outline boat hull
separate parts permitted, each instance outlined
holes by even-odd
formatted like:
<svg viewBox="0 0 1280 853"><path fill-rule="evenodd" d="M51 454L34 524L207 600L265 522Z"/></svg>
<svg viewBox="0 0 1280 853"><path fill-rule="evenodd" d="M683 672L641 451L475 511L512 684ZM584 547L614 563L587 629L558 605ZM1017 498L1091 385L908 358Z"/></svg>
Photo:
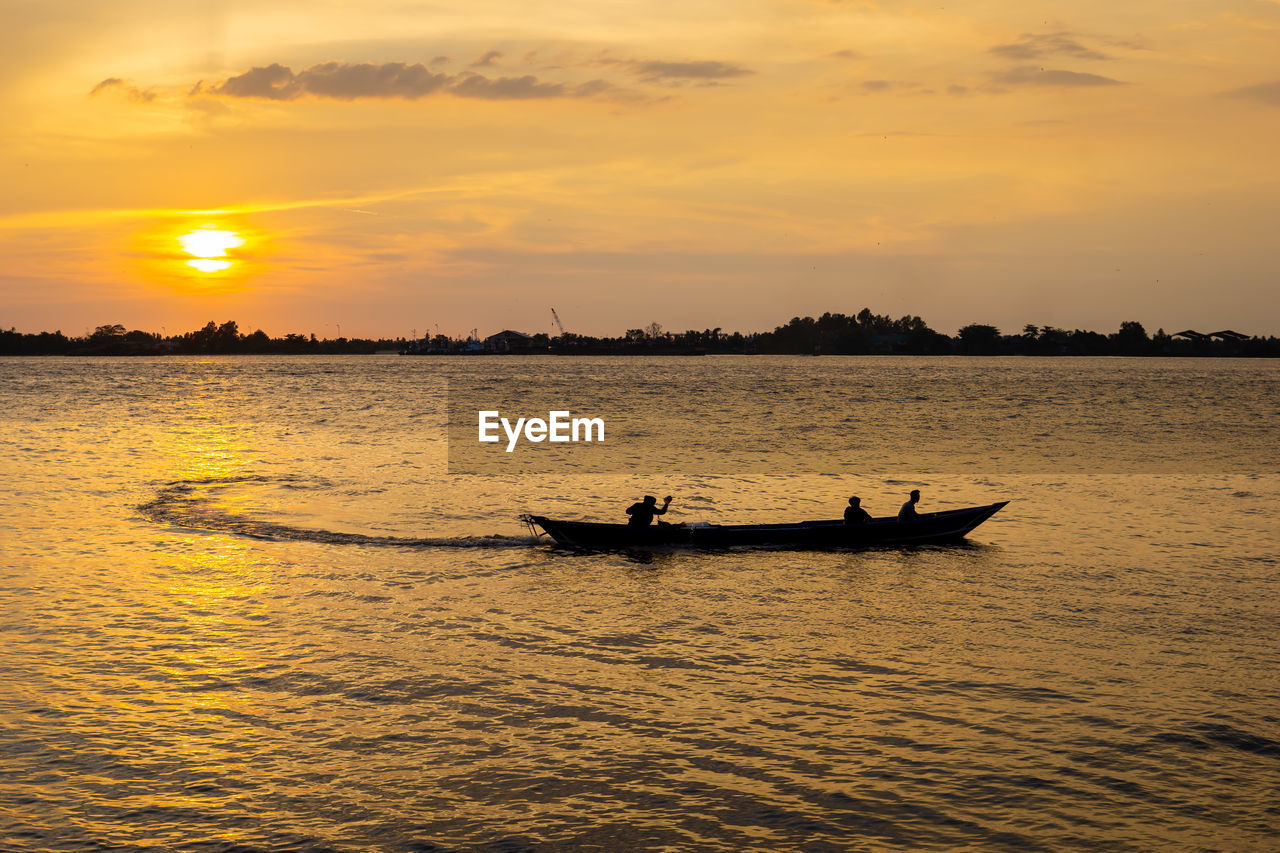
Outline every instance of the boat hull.
<svg viewBox="0 0 1280 853"><path fill-rule="evenodd" d="M842 521L815 521L787 524L686 526L661 524L645 527L616 524L557 520L535 515L523 516L525 521L542 529L559 545L586 550L613 550L639 548L700 548L765 547L819 550L911 545L958 541L1008 503L1000 502L989 505L941 512L923 513L908 522L886 517L862 524L846 526Z"/></svg>

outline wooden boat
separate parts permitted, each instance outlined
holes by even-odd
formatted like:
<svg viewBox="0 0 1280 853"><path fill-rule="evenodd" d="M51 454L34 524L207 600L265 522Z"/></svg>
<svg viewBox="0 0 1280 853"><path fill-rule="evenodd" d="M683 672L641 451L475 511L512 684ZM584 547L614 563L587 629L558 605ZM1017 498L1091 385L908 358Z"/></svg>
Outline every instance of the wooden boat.
<svg viewBox="0 0 1280 853"><path fill-rule="evenodd" d="M800 549L830 549L912 545L958 541L1008 503L1004 501L984 506L920 514L912 520L900 521L896 518L878 518L862 524L846 526L842 520L811 521L785 524L720 525L706 524L661 524L645 527L622 524L556 520L536 515L526 515L521 518L532 527L543 529L558 545L585 550L617 550L635 548L690 547L694 548L765 547Z"/></svg>

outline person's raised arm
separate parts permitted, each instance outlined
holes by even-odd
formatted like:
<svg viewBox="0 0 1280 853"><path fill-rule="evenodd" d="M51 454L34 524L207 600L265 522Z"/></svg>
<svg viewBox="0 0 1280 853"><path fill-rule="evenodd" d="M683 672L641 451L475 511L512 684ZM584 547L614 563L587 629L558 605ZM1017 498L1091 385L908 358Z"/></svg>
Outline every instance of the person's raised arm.
<svg viewBox="0 0 1280 853"><path fill-rule="evenodd" d="M672 496L665 496L662 507L659 509L655 509L655 514L665 514L668 510L670 504L672 500Z"/></svg>

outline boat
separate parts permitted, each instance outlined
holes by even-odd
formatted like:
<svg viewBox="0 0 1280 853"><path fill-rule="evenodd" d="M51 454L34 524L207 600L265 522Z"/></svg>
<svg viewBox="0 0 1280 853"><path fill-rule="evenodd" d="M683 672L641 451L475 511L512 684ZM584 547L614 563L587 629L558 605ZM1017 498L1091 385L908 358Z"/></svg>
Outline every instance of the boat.
<svg viewBox="0 0 1280 853"><path fill-rule="evenodd" d="M559 520L536 515L520 516L535 532L538 527L559 545L582 550L622 550L636 548L699 548L766 547L806 550L861 548L958 542L1009 502L1001 501L990 505L918 514L914 519L901 521L895 517L875 518L862 524L845 525L841 519L775 524L720 525L703 523L687 524L658 524L641 528L625 524Z"/></svg>

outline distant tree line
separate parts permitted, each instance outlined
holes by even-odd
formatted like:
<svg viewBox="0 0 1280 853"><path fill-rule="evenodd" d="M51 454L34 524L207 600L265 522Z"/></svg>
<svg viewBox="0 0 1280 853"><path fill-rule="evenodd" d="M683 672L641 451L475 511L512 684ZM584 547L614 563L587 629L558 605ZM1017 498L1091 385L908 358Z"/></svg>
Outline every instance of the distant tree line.
<svg viewBox="0 0 1280 853"><path fill-rule="evenodd" d="M1004 334L993 325L969 324L951 336L932 330L918 315L893 318L864 309L855 315L826 313L819 317L797 317L767 333L724 333L721 328L667 332L656 322L615 337L596 337L567 333L553 338L541 333L529 336L525 345L505 350L514 353L649 355L727 353L863 355L872 354L931 355L1219 356L1280 357L1280 338L1244 336L1226 330L1211 336L1188 331L1168 335L1161 329L1151 336L1138 321L1124 321L1116 332L1070 331L1049 326L1026 325L1020 334ZM234 320L218 325L211 321L202 328L171 337L130 329L118 324L102 325L83 337L68 337L59 331L26 334L0 329L0 355L362 354L383 351L428 351L441 354L485 352L480 340L437 335L419 342L403 339L317 338L315 334L290 334L273 339L260 330L243 335Z"/></svg>
<svg viewBox="0 0 1280 853"><path fill-rule="evenodd" d="M199 329L171 337L137 330L128 331L120 324L102 325L83 337L67 337L61 331L21 334L12 329L0 331L0 355L133 355L210 354L356 354L398 349L404 346L404 339L366 339L339 337L335 339L319 339L313 334L290 334L274 339L259 329L248 335L241 333L235 320L219 325L211 321Z"/></svg>
<svg viewBox="0 0 1280 853"><path fill-rule="evenodd" d="M781 353L854 354L949 354L955 351L955 342L946 335L932 330L920 317L908 315L897 319L874 313L865 308L856 315L825 313L819 318L797 317L772 332L759 335L756 344L760 352Z"/></svg>
<svg viewBox="0 0 1280 853"><path fill-rule="evenodd" d="M866 308L854 315L827 312L820 317L797 317L769 332L723 334L720 328L678 333L664 332L656 322L643 329L631 329L621 338L594 338L570 334L551 340L551 350L561 352L643 354L737 353L859 355L887 354L914 355L1228 356L1280 357L1280 338L1249 337L1228 332L1226 336L1166 334L1162 328L1150 336L1139 321L1125 321L1116 332L1108 334L1081 330L1068 331L1050 326L1025 325L1020 334L1004 334L994 325L969 324L952 336L932 330L919 316L893 317L875 314Z"/></svg>
<svg viewBox="0 0 1280 853"><path fill-rule="evenodd" d="M1150 336L1139 321L1124 321L1116 332L1105 334L1077 329L1070 331L1050 326L1025 325L1021 334L1003 334L993 325L973 324L961 328L953 340L955 353L971 355L1030 355L1115 356L1177 356L1280 357L1280 337L1251 337L1226 330L1215 337L1190 331L1168 334L1161 328Z"/></svg>

